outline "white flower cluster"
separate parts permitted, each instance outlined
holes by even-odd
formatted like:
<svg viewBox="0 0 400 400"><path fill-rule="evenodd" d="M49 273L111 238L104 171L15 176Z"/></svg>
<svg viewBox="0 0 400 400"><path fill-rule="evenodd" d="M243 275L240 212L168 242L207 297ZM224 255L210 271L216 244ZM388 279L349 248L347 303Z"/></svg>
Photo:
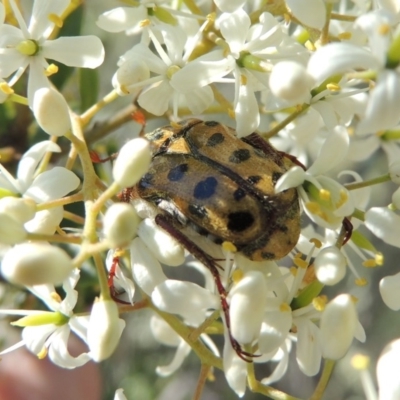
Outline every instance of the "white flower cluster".
<svg viewBox="0 0 400 400"><path fill-rule="evenodd" d="M157 343L176 348L173 360L155 371L165 377L179 370L192 349L206 368L221 368L229 385L240 398L248 389L277 399L289 396L269 386L286 376L293 351L301 373L313 377L323 369L323 376L312 398L319 399L334 362L347 356L355 339L364 343L367 335L358 318L357 299L368 283L362 268L382 266L385 261L375 238L400 249L400 186L400 1L286 0L271 2L235 0L143 0L103 12L96 22L108 42L125 33L131 39L131 49L116 47L120 57L109 86L115 88L80 115L76 111L76 76L66 78L63 89L52 83L60 68L47 59L72 67L95 69L103 63L105 51L98 36L59 36L65 21L73 17L79 2L67 0L34 0L28 25L17 0L0 3L0 95L2 123L10 132L0 131L15 148L10 158L0 146L0 228L1 268L4 290L28 292L49 309L27 309L16 301L0 308L0 315L22 317L11 324L22 328L22 340L1 352L0 356L24 346L41 359L47 356L56 365L70 369L109 358L123 339L125 323L119 314L149 309L153 313L148 323ZM210 234L206 224L192 225L189 210L199 211L196 196L188 203L187 188L178 185L180 170L164 183L172 162L166 160L162 176L149 176L153 160L176 153L189 162L193 148L202 164L198 178L217 172L234 183L243 182L236 197L253 196L262 213L268 213L268 198L296 190L299 198L302 229L298 241L285 260L252 261L240 251L241 247ZM271 193L263 194L244 166L242 175L228 169L214 153L201 155L196 143L185 141L185 131L166 139L160 129L147 138L135 138L122 145L110 169L92 166L99 159L91 150L90 134L105 135L132 119L140 125L162 117L171 124L164 129L177 130L181 120L189 117L228 122L245 143L255 130L279 150L271 155L253 145L255 155L289 166L284 174L271 174ZM397 375L399 340L395 335L377 363L378 395L366 374L365 357L353 358L353 366L360 371L367 398L400 399L400 387ZM371 277L370 285L378 289L386 307L400 311L400 272L394 269L378 283ZM233 230L225 223L232 187L221 182L211 222L216 232ZM17 102L25 106L32 123L29 130L31 146L21 156L11 136L25 124L12 106ZM121 96L127 100L126 114L104 122L97 112ZM75 356L67 349L71 331L85 343L88 349ZM202 284L176 278L181 270L193 270L204 279ZM280 226L276 221L293 221L272 216L270 230L290 235L290 226ZM267 377L255 378L254 365L275 363ZM141 199L138 190L154 184L157 196ZM79 202L84 206L84 214L62 207ZM88 300L80 286L92 285L93 298ZM221 350L210 334L222 335L225 342ZM35 133L39 127L51 137L42 142ZM80 85L88 90L93 88L82 76ZM117 390L115 399L125 399L122 388ZM207 380L201 376L196 393ZM323 292L329 286L329 299ZM12 160L18 164L14 174Z"/></svg>

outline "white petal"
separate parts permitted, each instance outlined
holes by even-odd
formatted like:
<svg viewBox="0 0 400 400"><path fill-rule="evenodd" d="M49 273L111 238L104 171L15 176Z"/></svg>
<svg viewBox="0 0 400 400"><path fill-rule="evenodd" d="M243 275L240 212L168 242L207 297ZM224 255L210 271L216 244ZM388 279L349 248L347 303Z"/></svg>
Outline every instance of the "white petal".
<svg viewBox="0 0 400 400"><path fill-rule="evenodd" d="M260 122L260 117L257 99L253 90L248 83L245 85L240 85L238 101L235 107L236 129L237 135L239 138L250 134L255 131L258 127Z"/></svg>
<svg viewBox="0 0 400 400"><path fill-rule="evenodd" d="M280 380L285 374L288 368L289 362L289 351L287 343L288 343L288 339L283 345L280 352L282 355L279 361L277 366L269 377L261 379L261 383L264 385L269 385Z"/></svg>
<svg viewBox="0 0 400 400"><path fill-rule="evenodd" d="M200 114L209 107L212 103L214 99L214 95L212 89L208 86L199 88L193 89L190 94L185 94L185 103L190 110L191 110L193 114Z"/></svg>
<svg viewBox="0 0 400 400"><path fill-rule="evenodd" d="M371 135L364 139L359 139L355 138L351 140L349 147L348 156L348 160L357 162L362 161L369 159L374 152L380 147L380 139L375 135Z"/></svg>
<svg viewBox="0 0 400 400"><path fill-rule="evenodd" d="M45 343L49 336L53 334L57 328L55 324L48 324L44 325L36 326L31 326L25 327L22 331L22 338L26 346L31 352L35 354L39 354L43 349Z"/></svg>
<svg viewBox="0 0 400 400"><path fill-rule="evenodd" d="M400 310L400 300L399 296L400 286L400 273L391 276L387 276L381 279L379 286L380 293L383 300L386 305L391 309L395 311Z"/></svg>
<svg viewBox="0 0 400 400"><path fill-rule="evenodd" d="M7 217L10 217L19 222L24 223L30 220L35 216L36 210L36 204L33 200L24 198L6 197L0 198L0 214L7 214ZM0 223L0 227L2 226L4 222Z"/></svg>
<svg viewBox="0 0 400 400"><path fill-rule="evenodd" d="M154 290L151 297L153 302L156 307L163 311L180 315L185 318L190 325L197 326L204 321L205 313L208 309L218 309L220 305L218 296L211 293L205 289L191 282L186 282L169 279L157 286Z"/></svg>
<svg viewBox="0 0 400 400"><path fill-rule="evenodd" d="M4 245L11 245L23 242L27 239L27 233L22 223L11 216L1 211L0 216L0 243Z"/></svg>
<svg viewBox="0 0 400 400"><path fill-rule="evenodd" d="M146 8L142 5L136 7L118 7L114 9L108 11L100 15L96 23L101 28L106 31L115 33L119 32L136 27L139 23L148 17L148 13Z"/></svg>
<svg viewBox="0 0 400 400"><path fill-rule="evenodd" d="M307 68L310 75L313 76L317 83L320 83L332 75L361 68L362 69L380 69L380 62L368 51L358 46L343 42L339 43L331 43L320 48L311 55Z"/></svg>
<svg viewBox="0 0 400 400"><path fill-rule="evenodd" d="M155 338L158 342L168 346L176 347L180 344L182 340L180 336L176 333L166 321L157 315L153 315L150 320L150 328Z"/></svg>
<svg viewBox="0 0 400 400"><path fill-rule="evenodd" d="M383 350L378 361L376 370L379 389L379 400L396 400L400 398L400 381L398 378L398 373L400 366L400 340L396 339L387 345Z"/></svg>
<svg viewBox="0 0 400 400"><path fill-rule="evenodd" d="M373 234L387 243L393 246L400 247L400 217L392 211L386 208L377 207L373 207L365 213L365 225Z"/></svg>
<svg viewBox="0 0 400 400"><path fill-rule="evenodd" d="M46 152L60 152L61 150L57 144L50 141L44 141L38 143L34 145L24 154L19 163L17 173L17 177L19 182L21 186L21 193L24 193L25 191L30 185L32 183L34 172L39 163L44 156Z"/></svg>
<svg viewBox="0 0 400 400"><path fill-rule="evenodd" d="M219 25L222 34L229 45L231 51L235 57L238 57L240 52L243 48L243 46L246 40L251 23L249 15L241 8L232 13L223 13L220 17L217 22Z"/></svg>
<svg viewBox="0 0 400 400"><path fill-rule="evenodd" d="M140 223L138 230L138 234L148 248L156 257L161 263L171 266L177 266L182 264L185 259L184 249L181 244L164 230L157 225L153 220L147 218Z"/></svg>
<svg viewBox="0 0 400 400"><path fill-rule="evenodd" d="M123 390L124 389L121 388L117 389L115 393L114 398L113 400L127 400L126 396L124 395Z"/></svg>
<svg viewBox="0 0 400 400"><path fill-rule="evenodd" d="M100 39L95 36L80 36L78 37L61 37L50 41L46 41L42 47L42 53L43 57L53 59L66 65L71 67L92 68L96 68L101 65L104 59L104 48Z"/></svg>
<svg viewBox="0 0 400 400"><path fill-rule="evenodd" d="M247 374L247 363L243 360L237 356L236 352L232 348L227 332L225 335L225 341L223 353L223 362L225 377L229 385L235 392L239 397L243 397L245 393L246 388Z"/></svg>
<svg viewBox="0 0 400 400"><path fill-rule="evenodd" d="M371 92L366 111L365 118L362 119L357 128L357 133L371 133L392 128L400 121L400 113L399 109L396 105L400 103L400 77L397 71L389 70L385 70L379 74L375 88Z"/></svg>
<svg viewBox="0 0 400 400"><path fill-rule="evenodd" d="M289 9L294 16L305 25L319 30L323 28L325 24L326 16L326 11L324 2L321 0L286 0L286 4Z"/></svg>
<svg viewBox="0 0 400 400"><path fill-rule="evenodd" d="M155 115L160 116L164 114L168 109L169 104L171 97L174 93L173 89L168 81L164 80L154 84L139 95L138 102L140 106L149 112Z"/></svg>
<svg viewBox="0 0 400 400"><path fill-rule="evenodd" d="M320 322L322 349L322 353L324 357L333 360L337 360L343 357L348 350L353 340L358 320L354 303L350 295L345 294L341 294L331 301L326 307L322 314Z"/></svg>
<svg viewBox="0 0 400 400"><path fill-rule="evenodd" d="M300 369L306 376L314 376L319 372L321 360L321 341L319 328L314 323L309 320L304 319L296 322L298 330L297 339L298 337L297 345L296 358Z"/></svg>
<svg viewBox="0 0 400 400"><path fill-rule="evenodd" d="M71 128L70 114L68 105L64 97L56 90L50 87L44 87L46 88L41 88L34 93L32 108L37 122L44 131L50 135L59 136L65 135Z"/></svg>
<svg viewBox="0 0 400 400"><path fill-rule="evenodd" d="M34 218L24 224L25 229L30 233L45 234L53 234L63 218L63 207L59 206L61 207L57 207L40 211L36 213Z"/></svg>
<svg viewBox="0 0 400 400"><path fill-rule="evenodd" d="M245 0L214 0L215 5L223 12L233 12L237 10L238 8L242 7L245 2Z"/></svg>
<svg viewBox="0 0 400 400"><path fill-rule="evenodd" d="M63 197L78 187L80 183L79 178L71 171L63 167L55 167L52 169L44 172L36 177L35 179L24 195L35 200L35 201L40 203L58 199Z"/></svg>
<svg viewBox="0 0 400 400"><path fill-rule="evenodd" d="M48 78L45 74L45 65L47 65L47 61L40 55L34 57L30 57L29 66L28 91L27 89L29 107L33 110L34 102L34 98L35 94L39 89L46 88L50 88L51 84Z"/></svg>
<svg viewBox="0 0 400 400"><path fill-rule="evenodd" d="M131 93L141 88L135 88L131 89L128 87L137 83L142 82L150 78L150 72L146 64L142 60L138 60L131 58L129 58L122 63L113 77L112 80L113 87L117 90L120 96L126 95Z"/></svg>
<svg viewBox="0 0 400 400"><path fill-rule="evenodd" d="M275 193L279 193L287 189L299 186L303 184L305 179L306 173L302 167L298 166L293 167L279 178L275 186Z"/></svg>
<svg viewBox="0 0 400 400"><path fill-rule="evenodd" d="M167 365L161 366L157 366L156 371L157 374L163 377L166 377L171 375L175 372L182 366L183 362L191 351L191 346L185 342L182 338L176 350L173 360Z"/></svg>
<svg viewBox="0 0 400 400"><path fill-rule="evenodd" d="M164 282L167 278L164 273L159 262L152 253L146 246L140 238L135 238L130 248L132 275L134 280L145 293L150 296L156 286Z"/></svg>
<svg viewBox="0 0 400 400"><path fill-rule="evenodd" d="M307 172L315 176L326 173L328 171L341 163L346 157L349 145L349 137L347 132L344 127L337 127L334 132L330 133L323 145L316 160L308 170Z"/></svg>

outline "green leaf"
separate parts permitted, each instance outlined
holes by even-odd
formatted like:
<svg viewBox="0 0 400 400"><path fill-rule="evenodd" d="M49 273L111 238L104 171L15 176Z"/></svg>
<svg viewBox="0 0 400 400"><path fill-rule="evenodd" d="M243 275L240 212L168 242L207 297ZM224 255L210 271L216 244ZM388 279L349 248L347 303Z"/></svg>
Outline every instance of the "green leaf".
<svg viewBox="0 0 400 400"><path fill-rule="evenodd" d="M99 79L97 70L93 69L83 68L79 70L79 81L81 103L80 106L80 111L83 112L91 106L97 102L99 89Z"/></svg>

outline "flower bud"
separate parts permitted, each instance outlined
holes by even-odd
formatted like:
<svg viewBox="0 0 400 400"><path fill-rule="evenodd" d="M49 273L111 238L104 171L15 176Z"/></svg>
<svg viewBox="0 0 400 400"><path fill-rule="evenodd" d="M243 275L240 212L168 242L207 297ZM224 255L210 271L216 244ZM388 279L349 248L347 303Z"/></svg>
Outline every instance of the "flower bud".
<svg viewBox="0 0 400 400"><path fill-rule="evenodd" d="M381 279L379 286L380 293L383 300L387 307L397 312L400 308L400 298L399 294L400 288L400 273L396 274L391 276L387 276Z"/></svg>
<svg viewBox="0 0 400 400"><path fill-rule="evenodd" d="M395 400L400 398L400 381L398 378L398 373L400 366L400 339L397 339L386 345L378 359L376 371L379 390L379 400Z"/></svg>
<svg viewBox="0 0 400 400"><path fill-rule="evenodd" d="M355 335L358 321L356 309L351 296L346 294L341 294L331 301L326 307L322 314L320 322L322 353L324 357L333 360L337 360L341 358L345 355L349 348Z"/></svg>
<svg viewBox="0 0 400 400"><path fill-rule="evenodd" d="M99 362L106 359L111 356L118 344L126 322L119 318L118 308L115 302L110 300L106 301L98 300L93 305L89 321L88 331L87 332L87 341L90 351L90 356L94 361Z"/></svg>
<svg viewBox="0 0 400 400"><path fill-rule="evenodd" d="M48 87L38 89L35 93L32 107L36 120L41 128L50 135L58 136L62 136L70 130L71 124L68 105L64 97L56 90Z"/></svg>
<svg viewBox="0 0 400 400"><path fill-rule="evenodd" d="M389 174L392 181L393 182L398 185L400 185L400 161L398 161L391 163L389 166Z"/></svg>
<svg viewBox="0 0 400 400"><path fill-rule="evenodd" d="M13 283L27 286L31 286L43 284L50 284L59 285L69 276L73 269L72 261L66 252L58 247L41 243L25 243L20 245L16 245L6 253L3 259L1 267L2 273L5 278Z"/></svg>
<svg viewBox="0 0 400 400"><path fill-rule="evenodd" d="M233 336L239 343L246 344L252 343L259 336L262 322L265 311L267 293L268 293L265 280L261 272L255 271L251 271L246 274L233 288L230 293L230 312L231 332Z"/></svg>
<svg viewBox="0 0 400 400"><path fill-rule="evenodd" d="M140 223L138 230L138 234L146 245L160 262L169 266L176 266L180 265L184 262L185 258L184 250L182 246L164 230L157 226L153 220L147 218Z"/></svg>
<svg viewBox="0 0 400 400"><path fill-rule="evenodd" d="M27 233L22 223L16 220L10 215L3 213L5 212L0 212L0 243L3 244L11 245L25 241L27 236Z"/></svg>
<svg viewBox="0 0 400 400"><path fill-rule="evenodd" d="M11 196L0 199L0 213L4 213L8 215L20 223L24 223L34 218L36 211L36 204L34 200L26 198L16 198Z"/></svg>
<svg viewBox="0 0 400 400"><path fill-rule="evenodd" d="M346 273L346 264L347 266L346 258L336 246L332 246L321 249L316 258L314 263L315 271L318 280L322 283L326 285L334 285L343 279Z"/></svg>
<svg viewBox="0 0 400 400"><path fill-rule="evenodd" d="M273 68L269 80L270 89L275 96L286 101L298 104L306 101L311 97L310 92L314 83L312 77L307 72L306 68L297 62L291 61L284 61L277 63Z"/></svg>
<svg viewBox="0 0 400 400"><path fill-rule="evenodd" d="M126 203L115 203L109 208L105 214L103 224L103 232L106 238L109 240L112 247L122 247L131 241L136 234L140 220L132 206Z"/></svg>
<svg viewBox="0 0 400 400"><path fill-rule="evenodd" d="M115 161L113 169L113 178L122 188L134 186L148 170L151 160L151 154L149 142L145 139L141 138L136 138L126 143L120 150L117 158Z"/></svg>

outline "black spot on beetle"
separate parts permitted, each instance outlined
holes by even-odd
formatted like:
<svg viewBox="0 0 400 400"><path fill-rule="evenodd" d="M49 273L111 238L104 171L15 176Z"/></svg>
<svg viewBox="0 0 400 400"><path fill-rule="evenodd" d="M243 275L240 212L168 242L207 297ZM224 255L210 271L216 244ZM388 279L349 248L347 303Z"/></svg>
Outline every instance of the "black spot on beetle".
<svg viewBox="0 0 400 400"><path fill-rule="evenodd" d="M220 122L214 121L205 121L204 124L209 127L214 127L220 124L218 123Z"/></svg>
<svg viewBox="0 0 400 400"><path fill-rule="evenodd" d="M140 180L138 186L139 184L139 188L147 188L152 186L152 181L154 177L154 175L150 173L146 173Z"/></svg>
<svg viewBox="0 0 400 400"><path fill-rule="evenodd" d="M284 233L287 233L288 231L288 230L287 226L283 225L278 225L276 226L277 230L278 230Z"/></svg>
<svg viewBox="0 0 400 400"><path fill-rule="evenodd" d="M251 157L250 151L247 149L239 149L237 150L236 150L230 155L229 160L231 162L237 164L241 163L247 160Z"/></svg>
<svg viewBox="0 0 400 400"><path fill-rule="evenodd" d="M164 135L164 130L162 129L156 129L156 130L149 134L148 133L149 140L154 141L161 139Z"/></svg>
<svg viewBox="0 0 400 400"><path fill-rule="evenodd" d="M209 177L204 180L197 183L195 187L194 192L193 194L195 198L199 200L201 199L205 199L209 198L214 195L218 182L216 178L212 177Z"/></svg>
<svg viewBox="0 0 400 400"><path fill-rule="evenodd" d="M241 232L245 230L251 226L254 222L254 218L251 213L250 213L246 211L241 211L237 212L229 213L228 218L228 222L227 226L229 230L236 232Z"/></svg>
<svg viewBox="0 0 400 400"><path fill-rule="evenodd" d="M264 260L274 260L276 258L274 253L268 252L263 252L262 251L261 256Z"/></svg>
<svg viewBox="0 0 400 400"><path fill-rule="evenodd" d="M239 188L235 190L233 194L235 200L238 201L245 197L246 196L246 192L243 189Z"/></svg>
<svg viewBox="0 0 400 400"><path fill-rule="evenodd" d="M207 210L202 206L189 204L188 210L192 215L197 217L201 219L207 216Z"/></svg>
<svg viewBox="0 0 400 400"><path fill-rule="evenodd" d="M225 139L223 134L218 132L216 133L215 133L208 138L206 145L210 147L213 147L223 142L224 140Z"/></svg>
<svg viewBox="0 0 400 400"><path fill-rule="evenodd" d="M253 175L254 176L249 176L247 179L247 181L251 184L256 184L262 179L261 176Z"/></svg>
<svg viewBox="0 0 400 400"><path fill-rule="evenodd" d="M272 181L275 186L276 183L282 175L282 173L278 172L274 172L272 175Z"/></svg>
<svg viewBox="0 0 400 400"><path fill-rule="evenodd" d="M185 174L188 170L188 164L184 163L186 164L181 164L175 167L170 170L167 177L169 181L174 182L181 180L184 176Z"/></svg>

